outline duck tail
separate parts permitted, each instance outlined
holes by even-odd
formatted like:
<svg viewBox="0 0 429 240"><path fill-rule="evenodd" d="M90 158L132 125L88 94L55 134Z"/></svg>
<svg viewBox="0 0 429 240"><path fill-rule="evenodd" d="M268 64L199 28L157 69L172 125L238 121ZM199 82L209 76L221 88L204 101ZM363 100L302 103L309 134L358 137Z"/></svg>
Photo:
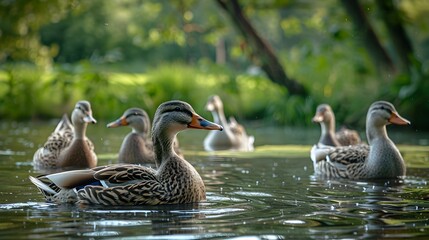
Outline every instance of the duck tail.
<svg viewBox="0 0 429 240"><path fill-rule="evenodd" d="M50 183L49 179L41 177L36 178L31 176L29 176L30 181L37 187L47 200L48 199L52 197L60 191L60 188L51 182Z"/></svg>
<svg viewBox="0 0 429 240"><path fill-rule="evenodd" d="M56 128L54 132L64 131L66 130L73 129L73 126L70 121L67 114L65 113L62 117Z"/></svg>
<svg viewBox="0 0 429 240"><path fill-rule="evenodd" d="M249 136L248 139L248 146L250 151L253 151L254 149L254 144L255 140L254 136Z"/></svg>

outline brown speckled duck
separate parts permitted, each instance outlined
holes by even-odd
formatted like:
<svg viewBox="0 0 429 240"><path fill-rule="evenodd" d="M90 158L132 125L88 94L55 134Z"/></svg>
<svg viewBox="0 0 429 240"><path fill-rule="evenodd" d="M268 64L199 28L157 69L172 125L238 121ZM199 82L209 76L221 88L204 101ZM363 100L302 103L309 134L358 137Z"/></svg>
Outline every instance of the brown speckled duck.
<svg viewBox="0 0 429 240"><path fill-rule="evenodd" d="M33 157L33 164L36 169L49 169L66 168L71 169L92 168L97 165L97 157L94 151L94 145L86 136L86 131L88 123L96 123L96 121L93 117L91 107L89 101L79 101L76 104L71 116L72 124L70 122L66 114L65 114L53 133L49 136L47 141L44 145L36 151Z"/></svg>
<svg viewBox="0 0 429 240"><path fill-rule="evenodd" d="M124 138L119 152L118 161L120 163L145 164L150 164L155 163L155 158L150 131L151 125L149 116L145 111L139 108L131 108L126 110L122 116L115 121L108 124L107 127L112 128L123 126L130 126L133 130ZM174 144L175 152L182 157L184 157L179 148L178 139L175 137Z"/></svg>
<svg viewBox="0 0 429 240"><path fill-rule="evenodd" d="M121 164L99 167L92 169L71 171L48 175L36 178L30 177L31 181L38 187L48 201L60 203L68 202L72 203L106 205L146 205L192 203L201 201L206 199L204 182L193 166L175 153L173 145L174 138L178 132L190 128L212 130L223 130L220 125L207 121L194 112L193 108L187 103L175 100L163 103L158 108L155 114L152 134L156 159L160 164L157 170L137 165L125 165Z"/></svg>
<svg viewBox="0 0 429 240"><path fill-rule="evenodd" d="M244 127L238 123L235 119L231 117L229 123L226 119L223 108L223 104L219 96L215 95L209 98L205 108L212 113L215 123L222 125L225 130L221 132L213 131L208 134L204 140L204 147L206 151L226 150L253 151L254 136L248 136L246 132Z"/></svg>
<svg viewBox="0 0 429 240"><path fill-rule="evenodd" d="M143 110L139 108L131 108L127 109L121 117L115 121L108 124L107 127L112 128L123 126L130 126L132 130L124 139L121 146L119 153L118 159L119 163L130 163L134 164L155 163L155 158L153 150L153 146L150 133L151 123L148 114Z"/></svg>
<svg viewBox="0 0 429 240"><path fill-rule="evenodd" d="M315 175L325 178L371 179L379 179L400 178L405 176L406 170L404 161L399 151L393 142L389 139L386 129L386 125L391 124L405 125L411 122L401 117L391 103L383 101L377 101L371 105L368 111L366 121L366 133L369 146L364 144L338 147L332 147L320 144L313 146L311 153L311 157L314 167Z"/></svg>
<svg viewBox="0 0 429 240"><path fill-rule="evenodd" d="M356 131L344 128L340 129L341 130L335 133L335 116L333 111L331 107L327 104L322 104L317 107L316 113L312 120L312 121L316 123L320 123L321 129L321 135L319 141L320 144L331 146L344 146L360 144L361 140L359 135Z"/></svg>

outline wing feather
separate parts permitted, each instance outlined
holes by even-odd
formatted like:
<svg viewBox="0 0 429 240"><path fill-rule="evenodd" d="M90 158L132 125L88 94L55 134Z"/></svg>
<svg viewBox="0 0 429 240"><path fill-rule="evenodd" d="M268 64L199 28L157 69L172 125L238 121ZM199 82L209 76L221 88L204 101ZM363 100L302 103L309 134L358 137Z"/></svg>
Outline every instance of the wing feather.
<svg viewBox="0 0 429 240"><path fill-rule="evenodd" d="M369 153L369 146L365 144L347 146L337 147L324 146L324 145L319 144L314 146L311 151L311 159L313 160L315 172L317 175L329 178L333 177L348 178L352 178L361 177L365 174L362 170Z"/></svg>

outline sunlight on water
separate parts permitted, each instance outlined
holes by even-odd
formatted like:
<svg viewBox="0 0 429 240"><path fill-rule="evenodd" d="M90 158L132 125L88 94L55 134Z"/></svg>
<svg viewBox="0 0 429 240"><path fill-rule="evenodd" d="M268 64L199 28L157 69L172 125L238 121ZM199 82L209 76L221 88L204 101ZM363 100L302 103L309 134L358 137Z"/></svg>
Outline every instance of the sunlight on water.
<svg viewBox="0 0 429 240"><path fill-rule="evenodd" d="M95 226L105 227L118 226L123 227L132 226L147 225L151 223L150 221L127 221L109 220L100 220L102 221L89 222L85 223Z"/></svg>
<svg viewBox="0 0 429 240"><path fill-rule="evenodd" d="M110 231L102 231L98 232L90 232L82 234L82 236L87 237L106 237L119 236L120 234L120 232Z"/></svg>
<svg viewBox="0 0 429 240"><path fill-rule="evenodd" d="M254 197L271 197L272 195L267 193L259 192L251 192L237 191L239 192L234 192L234 194L239 195Z"/></svg>
<svg viewBox="0 0 429 240"><path fill-rule="evenodd" d="M0 155L11 156L17 155L21 155L21 156L25 155L25 152L17 152L10 150L0 150Z"/></svg>

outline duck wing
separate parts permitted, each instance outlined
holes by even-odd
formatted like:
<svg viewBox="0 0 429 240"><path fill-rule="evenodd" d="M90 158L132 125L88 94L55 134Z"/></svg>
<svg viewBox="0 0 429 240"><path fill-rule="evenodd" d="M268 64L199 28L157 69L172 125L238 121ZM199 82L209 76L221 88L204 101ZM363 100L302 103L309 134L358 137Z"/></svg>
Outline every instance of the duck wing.
<svg viewBox="0 0 429 240"><path fill-rule="evenodd" d="M126 205L149 204L153 205L166 202L168 194L162 184L158 181L155 170L137 165L111 165L109 166L102 166L91 169L67 171L58 173L41 176L35 178L30 176L31 182L36 185L45 197L47 201L61 203L67 202L72 203L77 202L83 204L122 205Z"/></svg>
<svg viewBox="0 0 429 240"><path fill-rule="evenodd" d="M74 131L74 127L70 121L67 114L65 112L62 117L60 121L56 127L54 131L54 132L69 131Z"/></svg>
<svg viewBox="0 0 429 240"><path fill-rule="evenodd" d="M58 152L63 149L69 146L73 139L73 136L74 128L70 121L69 120L67 114L64 114L61 120L57 125L55 129L48 138L43 147L47 150L51 152Z"/></svg>
<svg viewBox="0 0 429 240"><path fill-rule="evenodd" d="M311 159L313 160L314 168L316 175L330 178L330 177L353 178L364 175L364 164L368 156L369 152L369 146L365 144L337 147L333 147L319 144L314 146L311 151Z"/></svg>
<svg viewBox="0 0 429 240"><path fill-rule="evenodd" d="M85 138L85 141L89 149L93 159L97 159L97 156L95 152L95 148L93 143L89 138Z"/></svg>
<svg viewBox="0 0 429 240"><path fill-rule="evenodd" d="M361 145L345 146L332 148L327 154L325 159L328 161L333 162L338 164L347 165L355 163L365 162L369 152L369 146L365 144L359 144Z"/></svg>
<svg viewBox="0 0 429 240"><path fill-rule="evenodd" d="M243 126L237 122L237 121L234 117L230 117L229 120L229 125L230 129L234 134L235 135L239 136L246 135L247 137L247 134Z"/></svg>
<svg viewBox="0 0 429 240"><path fill-rule="evenodd" d="M234 117L230 117L229 127L231 131L234 135L239 143L239 144L243 150L252 151L253 149L254 140L254 136L248 136L244 126L238 123Z"/></svg>
<svg viewBox="0 0 429 240"><path fill-rule="evenodd" d="M87 186L81 189L77 192L80 204L118 205L154 205L167 202L169 196L163 184L158 179L156 175L156 171L153 169L137 165L114 165L98 171L94 174L95 178L104 182L103 186Z"/></svg>
<svg viewBox="0 0 429 240"><path fill-rule="evenodd" d="M60 151L65 148L69 146L73 139L73 132L69 130L63 130L65 131L54 132L49 136L46 142L43 147L45 149L53 153L59 154Z"/></svg>
<svg viewBox="0 0 429 240"><path fill-rule="evenodd" d="M129 164L125 165L112 165L95 172L94 177L99 180L107 181L110 183L124 183L135 180L152 180L156 179L156 172L154 169L138 165Z"/></svg>
<svg viewBox="0 0 429 240"><path fill-rule="evenodd" d="M36 167L49 168L57 168L57 160L62 150L68 147L71 143L73 139L73 133L74 129L69 120L66 114L64 114L62 120L58 124L54 132L52 132L43 146L36 151L33 157L33 161Z"/></svg>
<svg viewBox="0 0 429 240"><path fill-rule="evenodd" d="M72 203L77 202L77 197L74 189L83 186L94 183L99 184L94 177L95 170L91 169L86 169L84 170L80 170L68 171L35 177L30 176L29 178L32 183L38 188L48 202L65 203L65 202Z"/></svg>

